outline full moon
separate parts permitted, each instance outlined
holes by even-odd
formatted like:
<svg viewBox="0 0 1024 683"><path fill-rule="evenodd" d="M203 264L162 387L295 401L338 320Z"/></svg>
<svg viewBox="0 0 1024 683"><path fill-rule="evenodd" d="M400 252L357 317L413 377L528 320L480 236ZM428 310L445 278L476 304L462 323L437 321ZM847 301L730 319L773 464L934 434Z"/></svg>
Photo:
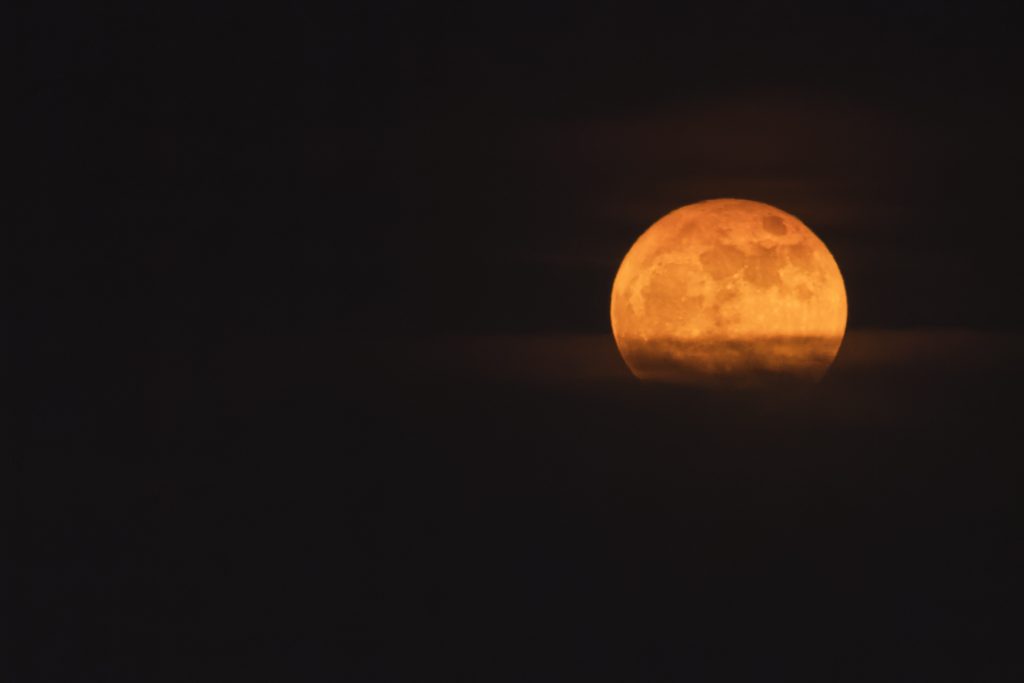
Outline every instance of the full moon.
<svg viewBox="0 0 1024 683"><path fill-rule="evenodd" d="M767 204L743 199L713 199L684 206L659 219L638 238L622 261L614 280L611 302L611 325L618 349L633 374L641 379L700 384L756 384L777 380L816 381L824 375L838 352L846 328L847 304L844 284L837 264L823 242L798 218Z"/></svg>

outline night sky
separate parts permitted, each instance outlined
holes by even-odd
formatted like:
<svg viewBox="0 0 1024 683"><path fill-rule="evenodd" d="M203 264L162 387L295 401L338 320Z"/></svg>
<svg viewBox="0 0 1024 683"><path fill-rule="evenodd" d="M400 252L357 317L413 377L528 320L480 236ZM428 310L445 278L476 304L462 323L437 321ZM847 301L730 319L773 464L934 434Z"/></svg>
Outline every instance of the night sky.
<svg viewBox="0 0 1024 683"><path fill-rule="evenodd" d="M7 319L13 367L27 370L30 386L16 396L13 423L31 445L12 458L13 550L2 570L9 579L11 681L1017 681L1022 674L1017 584L1024 568L1024 471L1018 454L1024 311L1020 270L1024 95L1019 20L1010 2L747 3L474 3L360 2L235 8L218 2L90 6L60 1L27 5L13 17L19 97L14 304ZM847 282L849 333L826 380L802 391L728 393L636 382L616 355L607 313L616 266L642 230L678 206L719 196L761 200L800 217L830 248Z"/></svg>

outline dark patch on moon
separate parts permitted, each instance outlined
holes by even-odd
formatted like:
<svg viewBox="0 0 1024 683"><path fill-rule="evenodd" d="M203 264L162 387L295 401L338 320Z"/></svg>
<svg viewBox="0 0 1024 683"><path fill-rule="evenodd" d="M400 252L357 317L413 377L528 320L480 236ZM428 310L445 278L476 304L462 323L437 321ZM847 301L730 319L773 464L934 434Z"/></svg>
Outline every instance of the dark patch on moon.
<svg viewBox="0 0 1024 683"><path fill-rule="evenodd" d="M688 320L698 315L703 308L704 296L696 295L698 296L683 296L676 307L676 315L681 320Z"/></svg>
<svg viewBox="0 0 1024 683"><path fill-rule="evenodd" d="M784 248L789 261L796 267L803 271L817 272L816 264L814 256L814 251L811 246L805 243L792 245Z"/></svg>
<svg viewBox="0 0 1024 683"><path fill-rule="evenodd" d="M764 289L774 286L782 286L782 281L778 271L785 265L785 257L776 248L757 247L759 253L756 257L749 259L743 273L744 279L754 286Z"/></svg>
<svg viewBox="0 0 1024 683"><path fill-rule="evenodd" d="M746 264L746 260L742 251L735 247L727 245L720 245L700 254L700 260L707 273L717 280L728 278L741 270Z"/></svg>
<svg viewBox="0 0 1024 683"><path fill-rule="evenodd" d="M803 301L809 301L813 296L813 291L804 284L798 284L794 290L795 296L799 299Z"/></svg>
<svg viewBox="0 0 1024 683"><path fill-rule="evenodd" d="M787 229L784 220L777 216L764 216L762 222L762 226L765 231L775 235L782 235L786 233Z"/></svg>

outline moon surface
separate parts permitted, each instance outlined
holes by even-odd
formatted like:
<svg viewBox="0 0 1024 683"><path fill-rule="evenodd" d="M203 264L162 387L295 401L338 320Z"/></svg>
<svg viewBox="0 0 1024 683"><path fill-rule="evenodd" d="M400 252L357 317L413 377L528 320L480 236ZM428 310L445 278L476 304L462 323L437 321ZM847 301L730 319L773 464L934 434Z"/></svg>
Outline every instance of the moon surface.
<svg viewBox="0 0 1024 683"><path fill-rule="evenodd" d="M758 384L773 380L818 381L835 358L844 335L847 317L846 292L838 266L823 242L799 219L772 206L744 199L715 199L683 206L658 220L640 236L623 259L614 281L611 302L611 327L621 355L633 374L641 379L702 384Z"/></svg>

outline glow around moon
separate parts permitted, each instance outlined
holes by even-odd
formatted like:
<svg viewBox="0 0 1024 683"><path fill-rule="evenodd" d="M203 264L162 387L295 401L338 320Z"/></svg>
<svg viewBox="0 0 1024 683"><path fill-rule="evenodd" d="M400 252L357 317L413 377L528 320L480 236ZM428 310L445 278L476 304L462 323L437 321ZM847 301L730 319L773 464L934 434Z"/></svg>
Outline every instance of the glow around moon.
<svg viewBox="0 0 1024 683"><path fill-rule="evenodd" d="M614 281L611 304L611 323L618 349L630 369L638 378L693 383L755 383L777 379L817 380L825 373L835 357L844 336L847 317L846 292L838 266L823 242L796 217L764 203L738 199L717 199L687 205L663 217L642 234L624 258Z"/></svg>

